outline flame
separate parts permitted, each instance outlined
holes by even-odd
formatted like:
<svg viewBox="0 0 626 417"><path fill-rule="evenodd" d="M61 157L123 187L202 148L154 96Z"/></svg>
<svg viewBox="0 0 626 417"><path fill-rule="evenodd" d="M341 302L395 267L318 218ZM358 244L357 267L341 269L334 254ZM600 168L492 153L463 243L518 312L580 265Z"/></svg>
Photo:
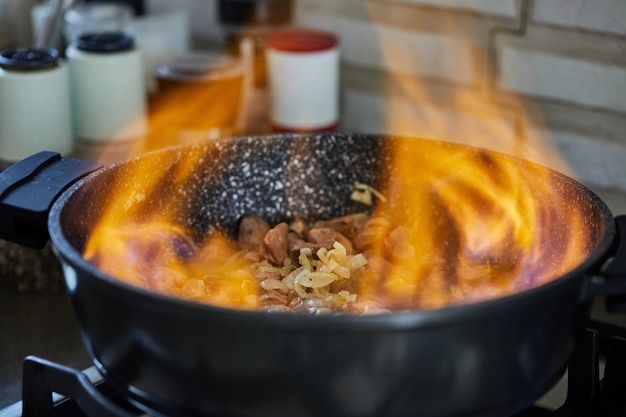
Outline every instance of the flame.
<svg viewBox="0 0 626 417"><path fill-rule="evenodd" d="M440 307L449 303L492 298L547 282L574 268L588 254L588 220L578 207L570 206L558 188L559 183L548 170L533 170L531 176L514 163L493 153L451 150L446 147L427 147L428 156L415 156L415 148L398 146L390 160L395 172L381 190L391 202L377 206L375 216L383 218L395 218L399 205L404 216L396 222L407 227L406 240L418 255L404 261L397 259L385 273L386 278L381 289L373 285L360 296L375 299L382 296L399 306L410 307L418 299L422 307ZM570 176L576 175L548 141L525 128L530 118L530 106L522 98L497 90L496 72L488 61L480 64L471 72L488 78L473 84L453 87L450 83L407 75L399 70L411 51L378 42L378 47L387 70L386 131L403 135L444 140L496 151L552 168ZM427 34L435 26L452 39L465 40L474 38L473 28L458 24L450 13L434 13L428 28L419 28L419 22L412 22L410 29ZM377 13L378 4L364 5L370 21L378 27L385 27L389 13ZM384 257L386 240L379 239L375 256ZM433 56L432 60L453 61L454 57ZM462 59L459 64L467 65L471 59Z"/></svg>
<svg viewBox="0 0 626 417"><path fill-rule="evenodd" d="M188 145L208 140L233 136L237 133L239 112L243 90L243 74L235 73L230 76L215 80L208 80L199 82L173 81L161 80L159 91L153 95L149 101L150 113L149 117L150 133L143 141L142 152L180 144Z"/></svg>
<svg viewBox="0 0 626 417"><path fill-rule="evenodd" d="M377 205L374 216L389 219L405 228L404 243L417 256L395 257L385 274L383 282L375 283L360 296L367 299L385 299L387 304L396 308L410 308L416 303L425 308L434 308L454 303L483 300L517 292L548 282L575 268L589 254L590 219L578 203L571 202L562 189L562 179L540 166L530 165L493 152L479 149L450 147L443 144L422 147L424 154L417 156L409 138L394 148L392 159L393 172L381 190L388 202ZM385 257L390 234L384 231L374 251L376 257Z"/></svg>
<svg viewBox="0 0 626 417"><path fill-rule="evenodd" d="M218 305L245 308L256 308L258 287L246 267L249 263L232 241L218 231L204 241L196 236L196 232L179 220L185 208L182 203L193 190L197 166L203 163L205 158L211 158L211 154L200 154L192 152L182 152L173 160L165 161L157 155L152 158L139 159L137 163L122 171L111 192L114 197L109 202L96 226L90 234L83 255L105 272L137 286L154 290L161 293ZM213 172L217 175L221 169L217 164Z"/></svg>
<svg viewBox="0 0 626 417"><path fill-rule="evenodd" d="M376 205L372 216L382 220L370 227L376 243L368 255L371 273L364 275L358 289L358 299L391 308L438 308L446 305L493 298L542 284L558 277L579 265L589 253L589 220L579 204L570 205L559 189L563 180L545 169L503 156L494 150L552 167L571 176L571 171L547 142L518 128L525 118L524 103L509 96L506 105L495 101L492 93L484 86L445 88L448 101L459 115L470 115L472 122L456 127L432 108L433 80L422 80L395 72L392 63L407 52L381 45L382 55L390 70L387 131L471 145L478 148L460 147L434 142L419 153L410 139L400 140L391 155L391 172L378 190L388 201ZM83 256L106 272L136 285L164 293L216 305L248 309L258 308L260 289L248 267L251 262L223 232L197 237L197 231L176 220L185 192L194 192L189 181L194 174L198 155L184 156L179 160L163 162L144 171L126 170L107 208L89 238ZM181 143L180 124L206 120L204 140L207 126L222 123L238 102L238 92L233 96L216 90L221 104L208 103L202 95L196 98L182 91L175 91L153 106L150 135L143 142L139 152ZM406 112L406 101L420 112ZM172 183L162 190L167 180Z"/></svg>

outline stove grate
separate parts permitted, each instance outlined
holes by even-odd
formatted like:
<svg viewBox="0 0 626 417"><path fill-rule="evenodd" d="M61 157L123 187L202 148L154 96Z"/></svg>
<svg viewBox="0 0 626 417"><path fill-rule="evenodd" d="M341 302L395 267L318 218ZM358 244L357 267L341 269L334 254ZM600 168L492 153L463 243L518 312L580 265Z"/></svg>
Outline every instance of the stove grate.
<svg viewBox="0 0 626 417"><path fill-rule="evenodd" d="M22 417L147 417L142 412L130 405L121 397L112 390L93 368L92 377L88 377L87 373L36 357L30 356L25 359L23 376ZM607 338L604 379L600 379L599 365L600 355L600 337L596 330L587 330L582 341L576 347L569 364L567 397L563 405L555 410L551 410L537 406L530 407L512 417L626 417L626 338L614 337ZM14 417L4 413L0 409L0 417ZM63 397L55 399L54 393Z"/></svg>

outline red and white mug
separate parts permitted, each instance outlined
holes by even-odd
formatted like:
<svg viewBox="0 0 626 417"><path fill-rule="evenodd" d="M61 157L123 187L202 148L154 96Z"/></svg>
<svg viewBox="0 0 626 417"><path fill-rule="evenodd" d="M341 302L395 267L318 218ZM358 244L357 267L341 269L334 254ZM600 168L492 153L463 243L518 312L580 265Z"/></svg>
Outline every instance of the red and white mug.
<svg viewBox="0 0 626 417"><path fill-rule="evenodd" d="M331 32L309 29L292 28L275 32L266 38L266 56L271 103L270 116L273 130L280 132L303 132L332 131L336 130L339 122L339 42L337 36Z"/></svg>

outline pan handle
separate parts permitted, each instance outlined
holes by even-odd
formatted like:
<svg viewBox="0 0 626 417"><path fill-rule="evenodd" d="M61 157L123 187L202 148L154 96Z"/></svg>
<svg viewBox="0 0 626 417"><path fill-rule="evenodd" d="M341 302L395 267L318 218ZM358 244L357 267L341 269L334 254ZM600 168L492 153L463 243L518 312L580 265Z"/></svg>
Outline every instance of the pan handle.
<svg viewBox="0 0 626 417"><path fill-rule="evenodd" d="M68 158L63 158L59 153L44 151L33 155L10 166L0 173L0 239L9 241L35 249L42 249L49 239L47 224L49 211L57 197L72 184L100 167L94 162Z"/></svg>
<svg viewBox="0 0 626 417"><path fill-rule="evenodd" d="M616 237L611 257L605 264L598 276L593 276L589 282L585 296L587 299L598 295L605 296L607 301L607 310L611 312L626 313L626 215L621 215L615 217L616 231Z"/></svg>

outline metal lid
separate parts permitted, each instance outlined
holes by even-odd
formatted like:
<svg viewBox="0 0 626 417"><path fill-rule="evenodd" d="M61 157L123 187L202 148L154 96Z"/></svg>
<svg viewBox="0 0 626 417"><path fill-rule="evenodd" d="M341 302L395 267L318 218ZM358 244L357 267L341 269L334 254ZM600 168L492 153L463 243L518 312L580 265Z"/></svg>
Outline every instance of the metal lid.
<svg viewBox="0 0 626 417"><path fill-rule="evenodd" d="M156 78L186 82L200 82L237 76L242 74L243 69L239 60L223 54L206 51L195 51L179 55L157 63L154 68L154 75Z"/></svg>
<svg viewBox="0 0 626 417"><path fill-rule="evenodd" d="M133 11L136 16L139 16L144 14L146 10L146 0L116 0L116 6L120 4L124 4L129 6ZM85 3L98 3L103 0L85 0Z"/></svg>
<svg viewBox="0 0 626 417"><path fill-rule="evenodd" d="M266 41L267 47L286 52L302 53L311 52L318 52L331 49L338 45L338 39L336 35L330 32L320 30L306 29L299 29L287 29L276 32L269 36Z"/></svg>
<svg viewBox="0 0 626 417"><path fill-rule="evenodd" d="M219 0L217 7L218 13L219 23L228 28L246 31L261 28L269 28L283 26L291 22L293 13L293 0Z"/></svg>
<svg viewBox="0 0 626 417"><path fill-rule="evenodd" d="M53 48L40 48L30 47L28 48L13 48L0 51L0 68L11 70L24 70L28 71L33 70L38 70L56 66L59 58L59 54L57 50Z"/></svg>
<svg viewBox="0 0 626 417"><path fill-rule="evenodd" d="M85 33L79 36L76 42L76 47L80 50L99 53L110 53L126 51L133 49L134 45L133 37L127 34L120 32L101 32L97 33Z"/></svg>

